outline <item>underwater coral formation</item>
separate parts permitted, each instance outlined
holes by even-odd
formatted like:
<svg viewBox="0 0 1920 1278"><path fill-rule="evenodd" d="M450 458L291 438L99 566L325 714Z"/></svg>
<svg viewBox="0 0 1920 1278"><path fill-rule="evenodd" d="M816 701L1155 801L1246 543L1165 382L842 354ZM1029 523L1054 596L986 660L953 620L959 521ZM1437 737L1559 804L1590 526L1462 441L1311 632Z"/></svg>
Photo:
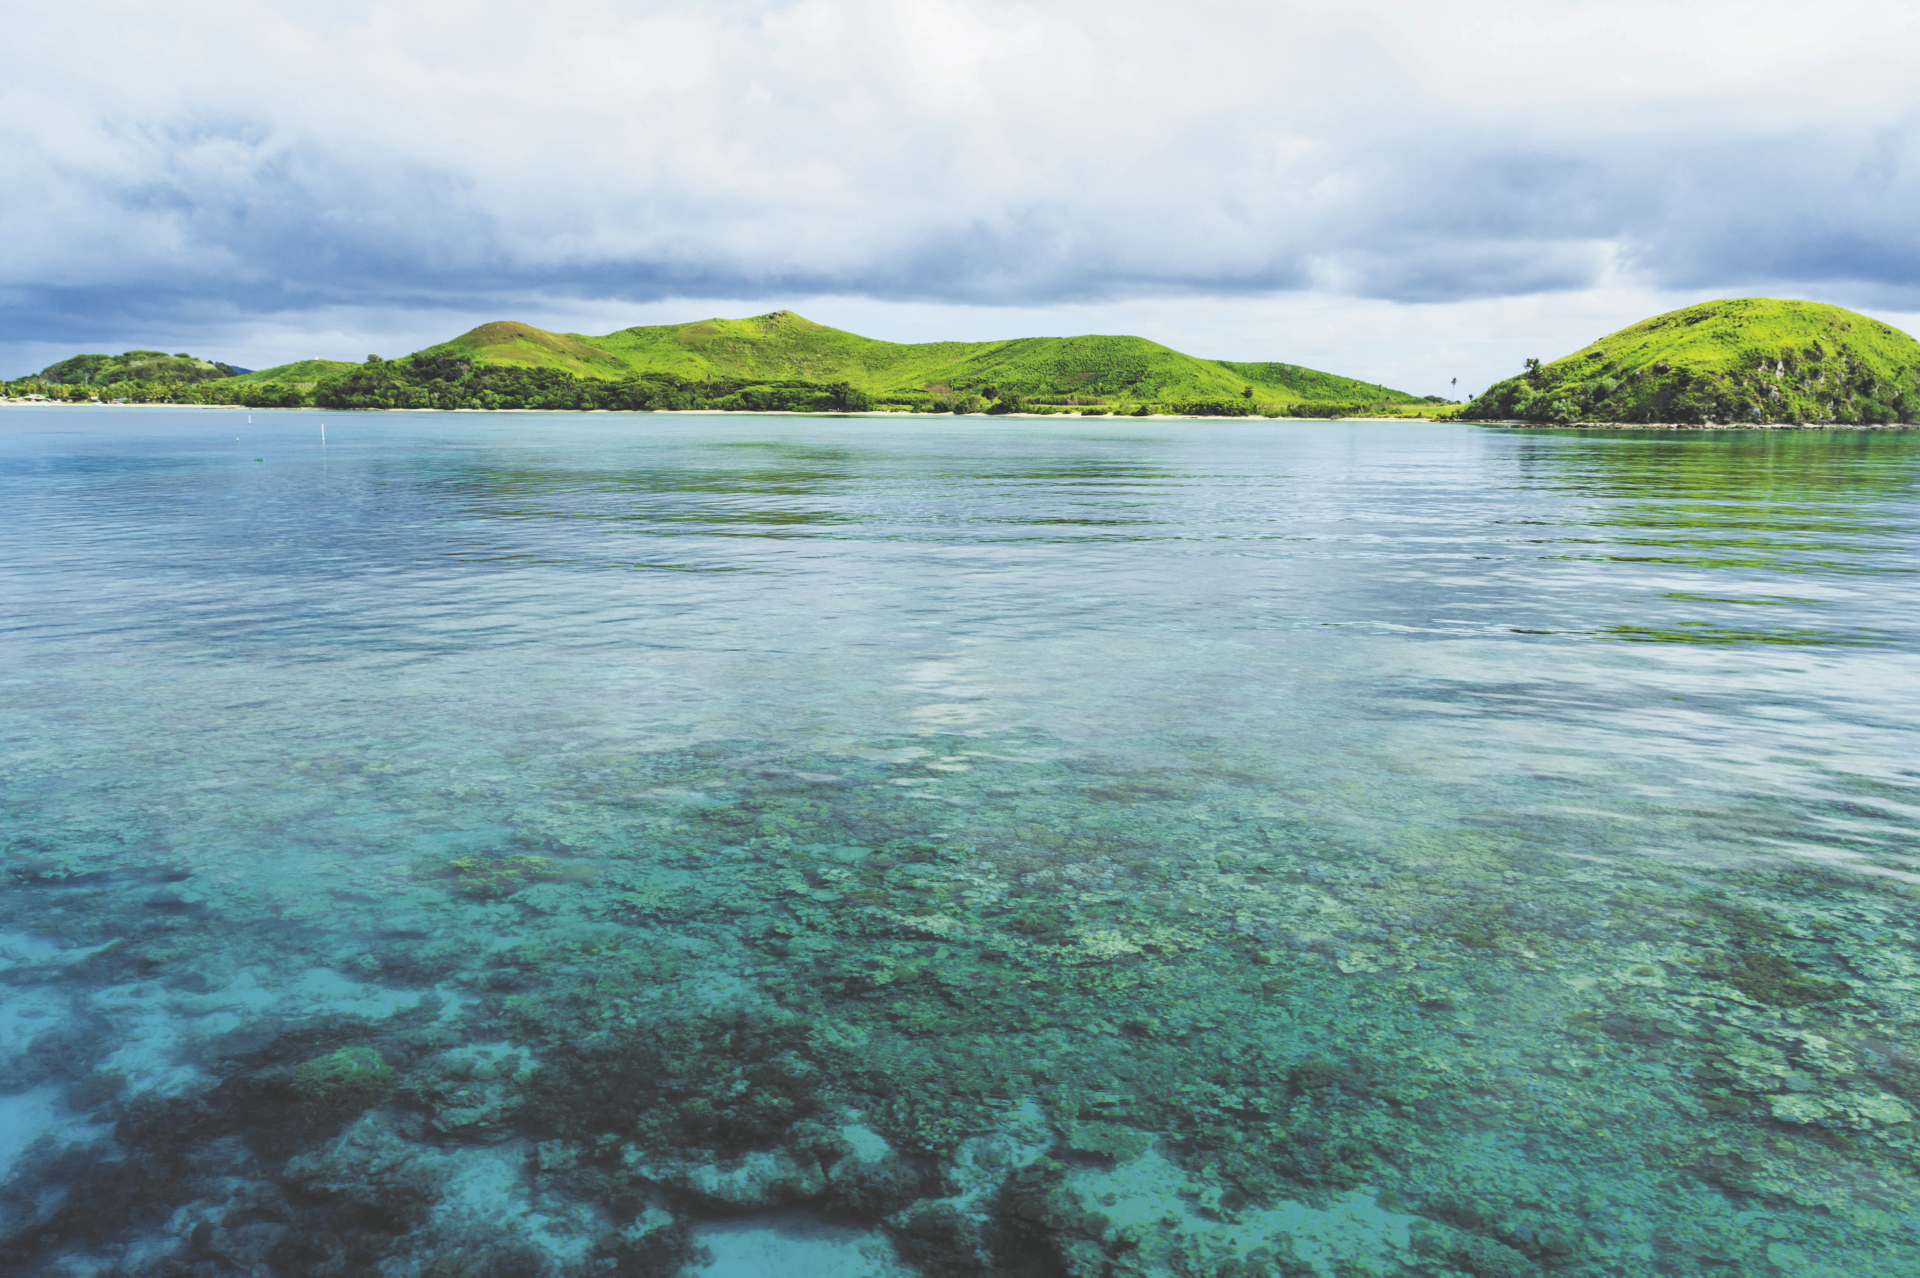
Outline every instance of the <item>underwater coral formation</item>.
<svg viewBox="0 0 1920 1278"><path fill-rule="evenodd" d="M364 1047L343 1047L298 1066L292 1072L290 1085L305 1110L316 1118L335 1117L358 1113L381 1101L398 1085L398 1075L375 1049Z"/></svg>
<svg viewBox="0 0 1920 1278"><path fill-rule="evenodd" d="M347 952L310 927L282 928L185 867L137 872L15 865L16 900L68 904L63 946L15 982L87 980L99 995L240 1008L244 988L284 991L271 1013L181 1046L194 1067L168 1087L130 1071L127 1023L106 1015L56 1020L12 1065L17 1085L58 1084L112 1145L49 1141L28 1162L59 1198L10 1198L6 1261L18 1273L90 1247L129 1273L199 1273L198 1264L298 1274L667 1272L698 1259L697 1223L713 1215L800 1210L882 1231L904 1263L926 1274L1456 1274L1771 1271L1784 1256L1904 1255L1919 1196L1912 895L1903 882L1789 868L1678 876L1630 857L1569 862L1555 818L1487 827L1418 825L1363 855L1337 823L1249 804L1248 783L1085 760L1030 739L871 744L858 754L768 757L750 744L628 759L622 784L703 796L665 808L559 803L514 815L522 845L562 851L457 858L392 878L380 937Z"/></svg>
<svg viewBox="0 0 1920 1278"><path fill-rule="evenodd" d="M895 427L651 418L646 438L586 415L540 426L414 416L321 455L206 437L211 416L151 410L121 436L9 435L0 541L0 745L0 1273L28 1278L424 1278L428 1275L720 1277L759 1270L901 1278L1441 1278L1529 1272L1574 1278L1849 1278L1920 1273L1920 790L1912 773L1913 435L1491 433L1453 425L992 427L879 438Z"/></svg>

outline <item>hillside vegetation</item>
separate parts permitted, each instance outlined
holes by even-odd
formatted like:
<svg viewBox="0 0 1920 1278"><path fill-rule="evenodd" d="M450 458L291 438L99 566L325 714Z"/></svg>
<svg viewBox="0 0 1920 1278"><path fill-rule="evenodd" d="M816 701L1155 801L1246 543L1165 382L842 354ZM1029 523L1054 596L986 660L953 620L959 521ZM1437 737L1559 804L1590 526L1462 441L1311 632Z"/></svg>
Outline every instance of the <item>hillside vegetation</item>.
<svg viewBox="0 0 1920 1278"><path fill-rule="evenodd" d="M607 380L664 376L687 381L847 384L883 405L914 406L929 401L1017 399L1061 406L1211 403L1239 398L1273 406L1315 401L1415 403L1413 395L1280 363L1240 364L1195 358L1142 338L1129 336L1040 337L988 342L890 343L821 325L785 310L747 319L711 319L685 324L635 327L598 337L550 333L521 323L493 322L420 354L461 356L481 366L561 370L577 377Z"/></svg>
<svg viewBox="0 0 1920 1278"><path fill-rule="evenodd" d="M1868 316L1830 305L1796 300L1745 298L1702 303L1644 320L1544 366L1533 360L1525 373L1497 384L1460 411L1460 416L1480 420L1502 420L1730 423L1887 423L1920 421L1920 342Z"/></svg>
<svg viewBox="0 0 1920 1278"><path fill-rule="evenodd" d="M1432 397L1416 401L1415 397L1383 386L1291 364L1272 362L1242 362L1219 360L1214 362L1256 386L1282 388L1297 395L1301 401L1341 401L1434 402Z"/></svg>
<svg viewBox="0 0 1920 1278"><path fill-rule="evenodd" d="M130 352L122 362L137 356L171 360L172 378L100 380L122 369L105 356L77 356L14 388L59 398L346 409L462 409L985 412L1170 413L1220 416L1343 415L1426 412L1442 402L1290 364L1207 361L1134 336L1041 337L989 342L890 343L831 328L785 310L747 319L636 327L597 337L547 331L517 321L495 321L399 360L370 357L364 364L312 359L254 372L150 352Z"/></svg>
<svg viewBox="0 0 1920 1278"><path fill-rule="evenodd" d="M256 386L279 385L295 387L304 391L310 391L322 380L347 373L361 366L347 361L314 358L247 373L234 379L235 384Z"/></svg>
<svg viewBox="0 0 1920 1278"><path fill-rule="evenodd" d="M157 383L190 384L232 377L245 372L232 366L182 353L170 355L162 351L132 350L116 356L103 354L79 354L53 364L37 374L34 380L52 384L106 387L118 383Z"/></svg>

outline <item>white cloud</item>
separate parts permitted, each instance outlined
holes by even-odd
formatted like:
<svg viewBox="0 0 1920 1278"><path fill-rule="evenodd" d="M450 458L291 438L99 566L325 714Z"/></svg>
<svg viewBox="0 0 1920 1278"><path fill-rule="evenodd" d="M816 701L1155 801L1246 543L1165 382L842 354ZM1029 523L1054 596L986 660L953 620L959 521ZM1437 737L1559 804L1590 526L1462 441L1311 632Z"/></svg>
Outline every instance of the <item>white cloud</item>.
<svg viewBox="0 0 1920 1278"><path fill-rule="evenodd" d="M1421 323L1594 313L1593 299L1783 292L1898 309L1920 307L1914 180L1916 10L1878 0L1827 3L1413 3L1385 0L1272 5L814 0L783 4L585 4L537 11L498 0L381 5L205 0L186 9L87 1L15 14L0 117L0 283L0 359L179 334L178 344L253 349L264 335L333 326L359 340L428 326L435 337L502 314L603 314L614 328L664 298L731 300L744 312L819 297L882 314L1084 316L1094 328L1238 324L1300 342L1311 329L1260 315L1315 315L1362 344L1327 352L1336 371L1419 366ZM1231 352L1209 351L1312 362L1299 347ZM676 317L720 308L680 302Z"/></svg>

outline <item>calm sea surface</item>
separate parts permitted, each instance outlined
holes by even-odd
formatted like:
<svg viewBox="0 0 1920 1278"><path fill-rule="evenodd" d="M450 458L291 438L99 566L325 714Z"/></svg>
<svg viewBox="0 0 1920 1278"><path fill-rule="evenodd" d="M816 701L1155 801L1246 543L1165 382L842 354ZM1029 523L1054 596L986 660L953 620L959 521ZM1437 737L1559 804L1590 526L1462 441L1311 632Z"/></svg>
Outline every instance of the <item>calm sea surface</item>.
<svg viewBox="0 0 1920 1278"><path fill-rule="evenodd" d="M286 413L45 407L0 410L0 1271L26 1275L1373 1275L1913 1275L1920 1258L1920 432L1509 432L1443 424Z"/></svg>

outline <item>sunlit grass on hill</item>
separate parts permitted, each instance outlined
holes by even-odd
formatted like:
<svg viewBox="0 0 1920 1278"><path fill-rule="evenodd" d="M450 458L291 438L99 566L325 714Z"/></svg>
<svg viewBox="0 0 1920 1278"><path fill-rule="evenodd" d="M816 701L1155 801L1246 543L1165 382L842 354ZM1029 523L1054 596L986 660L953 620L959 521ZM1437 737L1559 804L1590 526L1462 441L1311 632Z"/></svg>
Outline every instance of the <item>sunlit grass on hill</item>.
<svg viewBox="0 0 1920 1278"><path fill-rule="evenodd" d="M480 363L504 367L558 369L579 377L614 379L635 371L619 358L588 343L595 340L572 334L557 334L516 321L496 321L481 325L450 341L425 348L422 354L449 353L464 356Z"/></svg>
<svg viewBox="0 0 1920 1278"><path fill-rule="evenodd" d="M292 386L308 392L321 380L347 372L360 366L347 361L313 358L244 374L231 380L237 385L265 386L270 384Z"/></svg>
<svg viewBox="0 0 1920 1278"><path fill-rule="evenodd" d="M1176 403L1241 399L1271 405L1330 400L1415 404L1416 397L1372 384L1281 363L1237 363L1200 359L1135 336L1036 337L984 342L891 343L828 327L785 310L747 319L710 319L684 324L634 327L600 337L551 333L513 322L493 322L421 353L456 354L493 366L558 369L577 376L607 379L663 373L697 382L716 379L847 383L880 401L1013 397L1054 405Z"/></svg>

